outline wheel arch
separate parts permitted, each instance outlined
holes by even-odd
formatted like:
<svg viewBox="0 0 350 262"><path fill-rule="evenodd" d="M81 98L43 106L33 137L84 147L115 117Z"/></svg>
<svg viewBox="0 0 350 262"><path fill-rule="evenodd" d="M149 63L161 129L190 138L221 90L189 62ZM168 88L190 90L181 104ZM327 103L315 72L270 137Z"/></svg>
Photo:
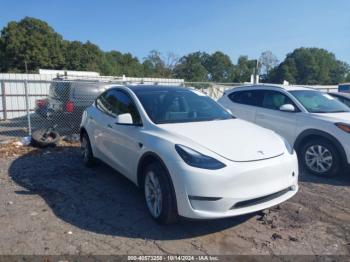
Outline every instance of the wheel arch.
<svg viewBox="0 0 350 262"><path fill-rule="evenodd" d="M343 164L347 162L347 158L346 153L341 143L332 135L326 132L320 130L314 129L309 129L304 131L297 137L297 138L294 144L294 147L297 152L299 150L306 140L312 139L319 138L325 139L332 143L336 148L339 154L340 154L341 160Z"/></svg>
<svg viewBox="0 0 350 262"><path fill-rule="evenodd" d="M79 131L80 139L79 137L80 142L82 142L82 138L84 134L86 134L90 142L90 147L91 145L92 152L95 158L97 159L99 158L97 154L97 152L98 152L96 147L94 143L93 137L91 135L91 138L87 130L83 125L82 127L80 127Z"/></svg>
<svg viewBox="0 0 350 262"><path fill-rule="evenodd" d="M172 183L171 177L169 171L164 162L159 155L153 152L150 151L143 154L138 162L137 171L137 184L141 189L143 186L143 172L146 167L150 164L154 162L158 162L166 171L166 172L169 177L168 177L171 181Z"/></svg>
<svg viewBox="0 0 350 262"><path fill-rule="evenodd" d="M88 136L87 129L86 131L85 127L81 127L79 131L80 137L80 142L84 133L85 135L85 132Z"/></svg>
<svg viewBox="0 0 350 262"><path fill-rule="evenodd" d="M175 199L175 207L177 211L177 200L174 185L169 171L167 167L164 162L158 154L149 151L149 152L144 153L141 157L138 163L137 170L137 184L139 188L143 188L143 184L144 174L143 172L148 165L154 162L158 162L164 169L168 180L170 183L171 189L171 193L173 196L174 201Z"/></svg>

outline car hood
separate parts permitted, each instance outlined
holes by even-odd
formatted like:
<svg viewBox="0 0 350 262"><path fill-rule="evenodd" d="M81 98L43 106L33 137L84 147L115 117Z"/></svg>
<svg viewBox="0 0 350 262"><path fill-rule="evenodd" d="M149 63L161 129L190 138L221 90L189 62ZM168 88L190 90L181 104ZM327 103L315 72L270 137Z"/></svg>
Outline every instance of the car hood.
<svg viewBox="0 0 350 262"><path fill-rule="evenodd" d="M313 113L313 115L318 117L318 118L333 122L335 123L340 122L346 123L350 124L350 112L342 112L340 113Z"/></svg>
<svg viewBox="0 0 350 262"><path fill-rule="evenodd" d="M274 132L243 120L237 119L233 119L231 120L222 120L201 122L162 124L159 127L178 136L184 137L213 152L229 160L238 162L255 161L279 156L285 152L285 144Z"/></svg>

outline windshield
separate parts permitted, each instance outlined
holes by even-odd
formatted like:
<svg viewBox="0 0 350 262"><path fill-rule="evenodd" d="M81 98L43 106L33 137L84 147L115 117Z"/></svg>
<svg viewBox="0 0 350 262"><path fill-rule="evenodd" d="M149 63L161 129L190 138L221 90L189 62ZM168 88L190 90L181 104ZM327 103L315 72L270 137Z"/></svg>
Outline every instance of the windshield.
<svg viewBox="0 0 350 262"><path fill-rule="evenodd" d="M201 93L196 91L188 90L176 89L166 88L168 89L152 90L137 90L135 93L139 99L148 115L155 124L169 123L192 122L201 121L222 120L227 119L231 119L234 117L215 102L215 101Z"/></svg>
<svg viewBox="0 0 350 262"><path fill-rule="evenodd" d="M305 107L308 112L313 113L328 113L345 112L349 112L349 108L330 95L318 91L308 90L297 90L295 91L290 91L291 94Z"/></svg>

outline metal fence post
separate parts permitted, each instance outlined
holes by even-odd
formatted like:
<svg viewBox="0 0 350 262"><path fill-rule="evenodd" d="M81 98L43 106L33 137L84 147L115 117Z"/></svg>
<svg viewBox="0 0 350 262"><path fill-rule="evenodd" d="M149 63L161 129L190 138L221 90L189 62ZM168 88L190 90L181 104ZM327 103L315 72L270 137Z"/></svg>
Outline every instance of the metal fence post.
<svg viewBox="0 0 350 262"><path fill-rule="evenodd" d="M3 116L4 120L7 120L7 112L6 99L5 82L6 81L1 81L1 90L2 102L2 106Z"/></svg>
<svg viewBox="0 0 350 262"><path fill-rule="evenodd" d="M30 114L29 101L28 84L27 80L26 79L24 83L25 91L25 97L26 109L28 125L28 135L31 136L31 119Z"/></svg>

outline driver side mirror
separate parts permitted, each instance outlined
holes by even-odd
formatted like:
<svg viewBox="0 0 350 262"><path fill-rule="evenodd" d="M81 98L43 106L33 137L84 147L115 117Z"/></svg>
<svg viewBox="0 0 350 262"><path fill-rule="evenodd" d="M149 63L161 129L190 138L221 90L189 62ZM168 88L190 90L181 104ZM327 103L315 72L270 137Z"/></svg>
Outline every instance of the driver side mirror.
<svg viewBox="0 0 350 262"><path fill-rule="evenodd" d="M295 107L291 104L286 104L282 105L279 109L280 111L287 112L294 112L296 111Z"/></svg>
<svg viewBox="0 0 350 262"><path fill-rule="evenodd" d="M116 124L125 125L133 125L133 121L132 117L130 113L124 113L126 114L121 114L116 116Z"/></svg>

